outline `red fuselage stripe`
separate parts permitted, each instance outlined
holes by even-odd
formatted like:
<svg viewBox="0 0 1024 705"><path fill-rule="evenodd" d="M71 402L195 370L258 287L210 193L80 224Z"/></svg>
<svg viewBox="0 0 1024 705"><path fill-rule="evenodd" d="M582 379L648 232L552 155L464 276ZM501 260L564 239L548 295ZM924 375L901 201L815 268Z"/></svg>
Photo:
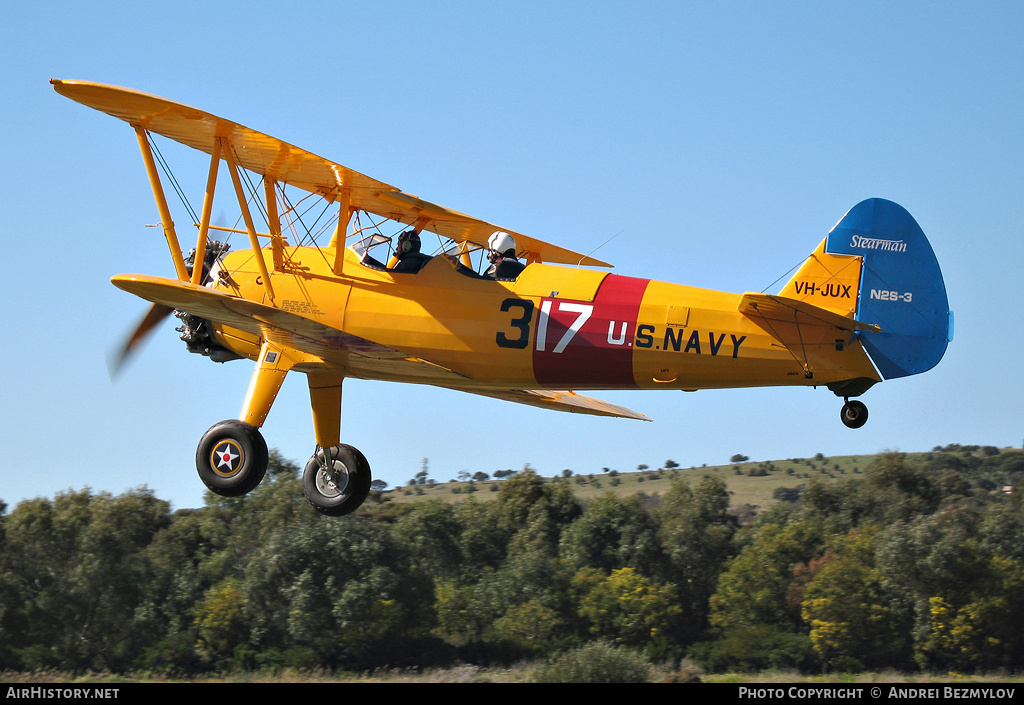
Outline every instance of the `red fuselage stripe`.
<svg viewBox="0 0 1024 705"><path fill-rule="evenodd" d="M601 284L593 302L546 298L541 301L533 354L534 371L538 382L545 387L582 389L587 388L636 388L632 360L638 314L649 280L608 274Z"/></svg>

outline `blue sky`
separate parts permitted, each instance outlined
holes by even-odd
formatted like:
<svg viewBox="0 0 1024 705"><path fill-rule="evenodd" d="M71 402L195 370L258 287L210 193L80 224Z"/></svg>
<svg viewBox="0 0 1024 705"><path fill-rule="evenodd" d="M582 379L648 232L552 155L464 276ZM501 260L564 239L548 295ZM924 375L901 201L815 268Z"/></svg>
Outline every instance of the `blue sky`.
<svg viewBox="0 0 1024 705"><path fill-rule="evenodd" d="M349 380L345 389L342 440L362 449L380 480L402 485L428 460L430 477L443 482L459 473L531 466L546 475L677 462L685 466L724 463L736 452L756 459L924 450L951 442L1020 447L1024 437L1020 267L1024 257L1020 207L1024 186L1024 7L1018 2L535 2L77 3L44 1L0 5L0 123L6 166L0 172L5 289L0 498L9 504L82 486L115 494L143 484L178 508L202 506L202 487L193 469L196 443L209 425L238 414L252 368L246 361L219 365L187 352L168 321L115 382L108 375L106 357L145 310L145 303L112 287L109 277L121 273L172 274L155 207L133 133L127 125L56 95L50 77L111 83L161 95L248 125L437 203L586 253L620 232L596 254L626 274L737 292L765 290L807 256L844 212L865 197L884 197L904 205L922 225L938 257L956 319L956 338L939 366L927 374L879 384L863 397L872 412L866 427L852 432L839 422L840 399L822 388L597 394L647 414L653 424L561 414L431 388ZM263 430L269 444L303 465L314 445L305 380L289 377ZM201 204L201 179L189 195Z"/></svg>

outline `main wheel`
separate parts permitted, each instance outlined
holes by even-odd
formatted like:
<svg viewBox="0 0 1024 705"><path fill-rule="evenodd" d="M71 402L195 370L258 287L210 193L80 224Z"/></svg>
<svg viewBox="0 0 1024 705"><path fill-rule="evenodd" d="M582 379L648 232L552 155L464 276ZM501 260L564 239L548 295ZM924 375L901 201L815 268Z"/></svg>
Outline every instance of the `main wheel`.
<svg viewBox="0 0 1024 705"><path fill-rule="evenodd" d="M303 474L303 493L309 503L320 513L331 516L342 516L350 513L359 507L368 495L371 481L371 475L369 465L361 452L350 446L342 444L328 449L318 448L305 467Z"/></svg>
<svg viewBox="0 0 1024 705"><path fill-rule="evenodd" d="M221 496L232 497L244 495L256 487L266 474L269 455L266 443L258 429L250 424L237 420L227 420L214 425L204 434L197 448L196 459L197 470L202 481L210 490Z"/></svg>
<svg viewBox="0 0 1024 705"><path fill-rule="evenodd" d="M860 428L866 423L868 416L868 411L866 406L861 402L855 400L853 401L847 401L842 408L841 413L841 418L844 424L850 428Z"/></svg>

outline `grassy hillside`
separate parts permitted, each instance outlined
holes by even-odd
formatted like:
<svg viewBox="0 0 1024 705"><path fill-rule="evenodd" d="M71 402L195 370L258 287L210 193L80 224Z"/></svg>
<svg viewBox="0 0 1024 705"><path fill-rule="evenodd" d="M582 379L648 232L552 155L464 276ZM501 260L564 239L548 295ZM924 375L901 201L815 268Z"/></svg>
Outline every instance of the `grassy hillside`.
<svg viewBox="0 0 1024 705"><path fill-rule="evenodd" d="M753 462L747 461L715 466L646 468L631 472L612 471L547 479L552 482L567 482L582 501L609 491L624 496L642 493L651 497L666 493L675 479L694 484L707 474L725 480L732 499L731 506L737 513L756 513L781 501L776 492L782 488L796 489L814 479L827 482L838 479L857 477L871 467L880 455L841 456L825 457L819 454L815 457ZM1008 485L1016 484L1024 470L1024 450L1010 448L1000 449L991 446L951 444L931 451L904 454L908 459L921 462L935 478L954 476L974 487L975 492L1005 492ZM473 481L428 482L423 484L412 484L384 492L384 498L401 503L433 498L455 502L471 497L483 502L499 490L503 480L489 478Z"/></svg>
<svg viewBox="0 0 1024 705"><path fill-rule="evenodd" d="M630 472L614 471L549 479L569 483L579 498L584 500L608 491L624 496L642 493L652 496L666 492L676 478L695 484L704 475L718 476L725 481L732 497L732 506L737 509L749 506L756 510L769 507L779 501L772 496L778 488L795 488L813 478L825 481L846 476L856 476L870 466L876 456L844 456L733 463L728 465L649 469ZM484 481L442 482L405 486L388 491L384 494L394 502L409 502L432 498L455 502L471 496L483 502L500 488L502 480L489 479Z"/></svg>

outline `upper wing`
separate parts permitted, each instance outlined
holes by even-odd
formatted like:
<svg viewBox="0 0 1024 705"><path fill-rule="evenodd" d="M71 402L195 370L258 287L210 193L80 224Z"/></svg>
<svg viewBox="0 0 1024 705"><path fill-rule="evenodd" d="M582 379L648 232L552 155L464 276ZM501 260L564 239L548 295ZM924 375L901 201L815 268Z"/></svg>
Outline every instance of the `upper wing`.
<svg viewBox="0 0 1024 705"><path fill-rule="evenodd" d="M351 207L424 229L459 242L471 242L482 246L495 230L504 230L514 237L521 254L540 261L567 264L610 267L607 263L420 199L397 188L246 127L180 103L130 89L88 82L51 79L55 90L66 97L125 121L132 125L166 137L211 155L217 138L227 138L239 165L252 172L336 200L347 190Z"/></svg>

